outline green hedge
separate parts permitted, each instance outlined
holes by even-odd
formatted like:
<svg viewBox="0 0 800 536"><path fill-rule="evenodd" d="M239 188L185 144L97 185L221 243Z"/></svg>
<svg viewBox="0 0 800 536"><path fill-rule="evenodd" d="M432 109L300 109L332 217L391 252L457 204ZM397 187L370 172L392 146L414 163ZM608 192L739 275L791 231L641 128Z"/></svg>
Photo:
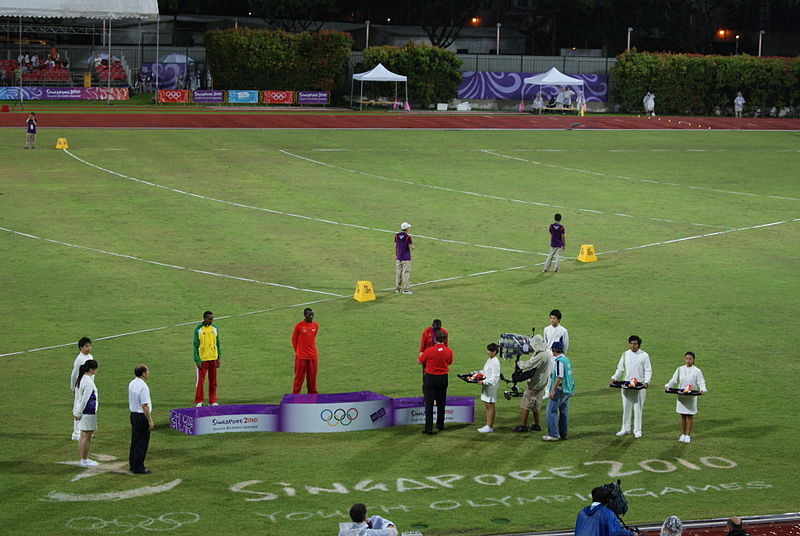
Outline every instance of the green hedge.
<svg viewBox="0 0 800 536"><path fill-rule="evenodd" d="M368 71L381 62L389 71L408 76L408 85L409 99L413 106L425 107L438 102L447 102L457 97L458 87L462 80L460 69L461 61L454 53L441 48L409 42L401 48L390 46L369 47L365 50L362 63L356 66L356 72ZM370 83L364 85L365 95L390 97L394 96L394 83ZM399 97L403 97L402 88L398 88Z"/></svg>
<svg viewBox="0 0 800 536"><path fill-rule="evenodd" d="M800 58L764 58L745 55L727 56L711 56L641 53L632 50L620 55L617 63L612 69L612 101L621 105L623 112L642 112L642 98L649 89L656 95L656 113L677 114L711 115L717 106L725 113L730 109L737 92L741 91L746 100L745 113L750 114L757 108L762 109L762 115L766 115L773 106L779 108L789 106L797 109L800 105Z"/></svg>
<svg viewBox="0 0 800 536"><path fill-rule="evenodd" d="M353 41L348 33L324 31L312 34L307 32L292 34L281 31L272 31L241 29L211 30L205 37L207 61L213 76L215 89L328 90L333 90L338 78L345 73Z"/></svg>

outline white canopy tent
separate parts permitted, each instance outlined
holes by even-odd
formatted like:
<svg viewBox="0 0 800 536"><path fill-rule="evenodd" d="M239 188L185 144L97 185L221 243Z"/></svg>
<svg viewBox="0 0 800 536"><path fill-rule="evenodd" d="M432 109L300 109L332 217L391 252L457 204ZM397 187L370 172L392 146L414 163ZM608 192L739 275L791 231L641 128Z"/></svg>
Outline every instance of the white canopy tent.
<svg viewBox="0 0 800 536"><path fill-rule="evenodd" d="M528 85L537 86L547 86L551 87L564 86L579 86L583 89L584 81L580 79L571 77L560 72L557 68L553 67L549 71L523 79L524 84L521 96L520 111L524 108L524 99L525 91Z"/></svg>
<svg viewBox="0 0 800 536"><path fill-rule="evenodd" d="M360 81L360 103L359 110L363 109L363 86L364 82L381 82L386 81L391 82L395 82L395 103L397 100L397 83L401 82L405 83L405 94L404 107L408 108L407 76L394 73L388 70L380 63L369 71L361 73L353 74L351 84L351 103L353 97L354 81Z"/></svg>
<svg viewBox="0 0 800 536"><path fill-rule="evenodd" d="M0 0L0 17L19 17L20 25L20 53L22 40L22 18L42 17L53 18L86 18L107 20L108 41L108 56L111 57L111 20L136 18L150 20L159 20L158 0L30 0L23 2L16 0ZM157 31L156 52L158 58L158 33ZM20 99L23 93L20 88ZM110 89L110 76L108 82Z"/></svg>

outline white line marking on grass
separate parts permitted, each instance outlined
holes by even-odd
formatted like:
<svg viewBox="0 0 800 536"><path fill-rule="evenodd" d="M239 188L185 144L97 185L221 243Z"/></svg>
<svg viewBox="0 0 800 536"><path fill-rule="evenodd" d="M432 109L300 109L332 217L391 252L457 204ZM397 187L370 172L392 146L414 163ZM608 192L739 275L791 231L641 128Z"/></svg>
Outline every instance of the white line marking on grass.
<svg viewBox="0 0 800 536"><path fill-rule="evenodd" d="M311 289L301 288L283 284L262 281L254 279L190 268L182 266L154 261L130 255L122 254L61 241L37 236L17 231L0 226L0 231L18 235L33 239L41 240L55 244L64 246L112 256L180 270L184 270L195 273L253 283L292 290L339 297L344 295Z"/></svg>
<svg viewBox="0 0 800 536"><path fill-rule="evenodd" d="M427 184L408 180L389 177L338 166L317 160L292 153L282 149L278 149L281 153L307 162L357 175L393 182L453 193L457 193L476 197L551 208L562 209L570 209L570 207L539 202L485 194L446 187ZM729 229L732 227L688 222L675 222L689 225L723 229ZM573 209L579 211L591 212L596 214L618 216L620 214L587 209ZM527 162L533 162L515 157L502 155L491 151L481 150L487 153ZM673 221L643 216L624 216L628 217L635 217L653 221ZM595 174L602 175L600 172Z"/></svg>
<svg viewBox="0 0 800 536"><path fill-rule="evenodd" d="M68 150L64 149L65 153L82 163L96 169L116 176L125 179L149 186L200 199L225 204L231 206L264 212L271 214L290 217L332 225L336 225L358 229L391 234L395 234L398 231L330 220L244 204L206 196L178 189L129 176L102 167L87 161L73 154ZM414 238L430 240L454 244L502 251L546 256L546 253L476 243L447 239L424 235L415 234Z"/></svg>
<svg viewBox="0 0 800 536"><path fill-rule="evenodd" d="M586 174L619 179L636 182L643 182L662 185L699 190L717 193L758 197L771 197L764 194L749 193L712 188L665 182L648 179L644 179L606 173L545 163L535 161L484 149L481 152L502 158L514 160L535 165ZM781 199L796 201L800 201L800 198L795 198L787 197ZM694 225L704 225L702 224L691 224Z"/></svg>
<svg viewBox="0 0 800 536"><path fill-rule="evenodd" d="M763 224L696 235L642 245L600 252L596 255L608 255L625 251L633 251L639 249L722 235L732 233L769 227L791 223L800 222L800 218L790 219ZM215 316L217 320L253 315L300 307L306 307L312 305L349 298L349 296L334 297L259 310L223 316ZM498 269L444 278L412 284L411 286L422 286L442 282L451 281L492 274L526 269L538 266L542 266L544 262L531 265L524 265L507 268ZM95 339L96 341L112 339L135 334L148 333L171 328L197 324L197 319L191 321L183 322L169 326L145 329L119 334L100 337ZM47 349L61 348L75 345L77 341L68 343L2 354L0 357L5 357L35 352ZM395 287L386 287L380 291L393 291ZM563 260L575 260L575 257L564 257Z"/></svg>

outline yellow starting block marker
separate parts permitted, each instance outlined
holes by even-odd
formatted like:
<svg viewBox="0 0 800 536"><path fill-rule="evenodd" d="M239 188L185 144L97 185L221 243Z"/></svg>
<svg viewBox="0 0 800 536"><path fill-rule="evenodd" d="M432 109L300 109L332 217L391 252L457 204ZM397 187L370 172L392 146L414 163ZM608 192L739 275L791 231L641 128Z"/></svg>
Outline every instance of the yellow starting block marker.
<svg viewBox="0 0 800 536"><path fill-rule="evenodd" d="M58 138L57 143L55 147L57 149L67 149L69 148L68 143L66 138Z"/></svg>
<svg viewBox="0 0 800 536"><path fill-rule="evenodd" d="M374 301L376 298L373 287L372 283L369 281L358 281L355 288L354 299L359 302Z"/></svg>
<svg viewBox="0 0 800 536"><path fill-rule="evenodd" d="M593 245L583 244L580 248L579 254L577 260L581 262L594 262L598 260L595 253L595 249Z"/></svg>

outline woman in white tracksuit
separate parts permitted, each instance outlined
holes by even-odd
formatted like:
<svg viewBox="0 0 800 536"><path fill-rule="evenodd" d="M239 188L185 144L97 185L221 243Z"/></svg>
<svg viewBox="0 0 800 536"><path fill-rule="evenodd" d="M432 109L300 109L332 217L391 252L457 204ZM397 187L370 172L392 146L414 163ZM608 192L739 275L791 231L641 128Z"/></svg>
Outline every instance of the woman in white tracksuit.
<svg viewBox="0 0 800 536"><path fill-rule="evenodd" d="M669 382L665 385L665 389L675 388L687 391L699 391L701 395L707 390L703 374L699 368L695 366L695 352L686 352L684 356L684 365L677 368ZM681 435L678 441L686 443L690 443L694 417L697 412L697 396L677 394L676 411L680 416Z"/></svg>

